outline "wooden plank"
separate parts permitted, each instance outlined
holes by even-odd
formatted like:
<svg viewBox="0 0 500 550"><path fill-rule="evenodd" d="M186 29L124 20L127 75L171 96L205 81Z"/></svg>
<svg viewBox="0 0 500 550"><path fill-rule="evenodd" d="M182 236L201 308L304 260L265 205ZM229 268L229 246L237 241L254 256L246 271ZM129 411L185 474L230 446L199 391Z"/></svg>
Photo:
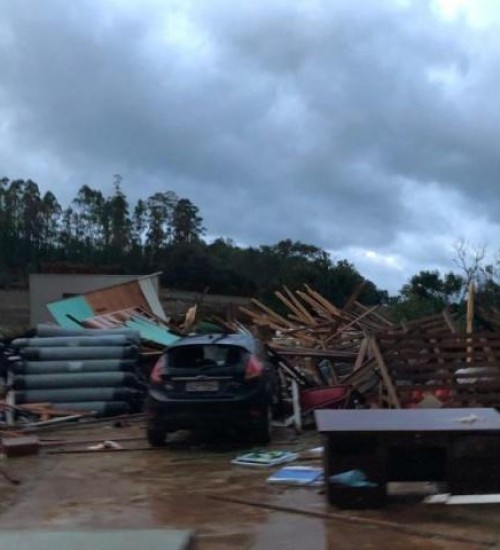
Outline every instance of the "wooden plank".
<svg viewBox="0 0 500 550"><path fill-rule="evenodd" d="M311 329L311 327L300 326L296 326L296 328L290 329L284 329L282 332L283 337L295 338L296 335L304 337L308 337L314 341L322 334L317 332Z"/></svg>
<svg viewBox="0 0 500 550"><path fill-rule="evenodd" d="M451 369L455 371L466 369L500 369L500 361L488 361L486 358L473 364L471 363L467 363L465 359L461 363L457 364L457 362L447 360L444 362L439 362L438 358L433 358L428 361L419 361L415 360L411 361L399 360L387 360L390 368L400 368L415 369L422 368L438 370L449 370Z"/></svg>
<svg viewBox="0 0 500 550"><path fill-rule="evenodd" d="M318 324L317 321L296 297L288 288L289 287L284 286L284 290L290 300L295 306L298 310L302 312L303 316L310 321L311 324L316 325Z"/></svg>
<svg viewBox="0 0 500 550"><path fill-rule="evenodd" d="M477 337L469 343L466 339L462 340L451 341L439 339L409 339L388 340L382 339L379 344L380 349L388 352L400 349L417 349L434 348L439 347L441 351L450 351L465 350L468 344L475 350L487 349L496 350L500 350L500 340L483 340Z"/></svg>
<svg viewBox="0 0 500 550"><path fill-rule="evenodd" d="M354 362L357 354L354 352L348 352L335 350L311 348L281 347L275 344L270 344L271 348L281 355L286 356L323 357L327 358L328 357L336 358Z"/></svg>
<svg viewBox="0 0 500 550"><path fill-rule="evenodd" d="M138 281L131 281L111 287L90 292L85 294L85 298L96 315L111 313L121 310L137 307L140 307L151 313L149 305L141 289Z"/></svg>
<svg viewBox="0 0 500 550"><path fill-rule="evenodd" d="M365 317L378 308L380 306L373 306L358 317L352 321L342 326L333 334L327 338L326 343L330 342L336 338L341 334L345 332L357 324Z"/></svg>
<svg viewBox="0 0 500 550"><path fill-rule="evenodd" d="M474 308L475 286L472 280L469 285L468 292L467 304L466 321L466 327L467 333L472 335L474 327L473 328L474 314ZM473 351L469 346L467 350L470 354ZM473 358L468 358L467 361L471 363L473 362Z"/></svg>
<svg viewBox="0 0 500 550"><path fill-rule="evenodd" d="M288 318L292 321L299 324L304 328L312 329L313 327L306 322L301 316L298 316L292 313L288 313Z"/></svg>
<svg viewBox="0 0 500 550"><path fill-rule="evenodd" d="M400 326L385 330L378 330L377 333L380 337L393 337L395 338L399 336L400 338L405 336L414 337L436 336L440 335L445 336L451 336L448 325L444 321L438 325L427 326L407 327L403 321Z"/></svg>
<svg viewBox="0 0 500 550"><path fill-rule="evenodd" d="M342 309L342 312L349 312L352 307L357 303L357 300L361 293L364 289L366 287L367 281L363 280L357 287L348 299Z"/></svg>
<svg viewBox="0 0 500 550"><path fill-rule="evenodd" d="M287 334L293 334L294 332L303 330L314 331L314 334L317 334L323 332L326 334L331 334L332 321L323 321L314 328L308 327L296 327L291 329L287 329Z"/></svg>
<svg viewBox="0 0 500 550"><path fill-rule="evenodd" d="M485 345L484 350L487 354L488 360L494 361L495 359L495 357L490 346L489 345ZM476 362L477 360L477 355L476 357Z"/></svg>
<svg viewBox="0 0 500 550"><path fill-rule="evenodd" d="M407 373L399 375L393 373L393 379L395 384L401 387L407 383L410 387L412 382L424 385L429 384L438 383L442 386L447 379L450 383L445 386L461 388L480 387L487 390L491 388L495 388L500 381L500 377L497 373L491 376L485 375L481 377L471 375L455 374L447 378L445 373L438 373L428 376L424 373Z"/></svg>
<svg viewBox="0 0 500 550"><path fill-rule="evenodd" d="M271 309L255 298L252 298L252 304L263 311L267 315L272 319L279 323L281 323L286 326L293 326L293 324L289 321Z"/></svg>
<svg viewBox="0 0 500 550"><path fill-rule="evenodd" d="M372 377L378 377L380 380L380 375L375 371L376 361L370 358L362 365L355 371L353 371L342 379L341 383L345 385L356 387L362 383L368 381Z"/></svg>
<svg viewBox="0 0 500 550"><path fill-rule="evenodd" d="M253 324L260 326L272 328L276 330L282 331L286 329L280 324L274 322L269 319L265 319L261 317L257 316L253 316L253 312L249 310L245 311L245 313L252 317ZM241 308L242 311L247 309L245 308Z"/></svg>
<svg viewBox="0 0 500 550"><path fill-rule="evenodd" d="M440 353L433 350L420 351L408 349L409 350L400 350L396 352L391 352L384 350L384 356L388 362L395 360L410 362L413 361L419 362L434 361L446 363L453 362L468 362L467 359L475 358L475 364L483 362L495 363L500 361L500 351L493 352L485 350L475 351L473 355L465 350L461 352L444 352Z"/></svg>
<svg viewBox="0 0 500 550"><path fill-rule="evenodd" d="M252 320L260 322L261 324L266 323L273 321L280 326L289 327L293 327L294 325L288 321L285 326L280 320L279 323L274 320L274 318L262 312L256 312L256 311L243 306L238 309L242 312L249 316Z"/></svg>
<svg viewBox="0 0 500 550"><path fill-rule="evenodd" d="M392 322L388 319L382 314L378 311L373 313L373 315L376 319L380 320L383 324L390 327L394 326L394 323ZM363 309L366 309L366 306L358 302L356 302L356 306Z"/></svg>
<svg viewBox="0 0 500 550"><path fill-rule="evenodd" d="M420 330L412 329L414 330L398 329L396 330L392 329L388 331L375 331L380 338L386 340L395 339L403 339L406 337L413 339L424 338L426 337L439 338L450 336L450 332L448 326L444 326L438 330L429 331L425 330Z"/></svg>
<svg viewBox="0 0 500 550"><path fill-rule="evenodd" d="M486 361L490 364L496 364L500 359L499 353L489 353L485 350L477 351L473 354L468 354L465 349L462 353L457 352L453 353L445 352L441 355L431 350L427 352L418 352L415 350L402 350L396 353L389 353L384 351L384 356L389 363L396 361L403 361L411 364L415 363L436 362L446 364L454 362L460 365L467 362L467 358L477 358L474 364L469 366L475 366Z"/></svg>
<svg viewBox="0 0 500 550"><path fill-rule="evenodd" d="M493 367L483 367L480 369L484 371L488 368L488 372L459 372L459 370L451 368L440 368L435 365L430 367L426 366L390 365L389 370L394 379L398 378L405 379L413 374L424 374L429 378L438 378L442 374L446 373L450 377L454 377L462 379L474 379L495 377L497 372L500 372L500 367L497 365Z"/></svg>
<svg viewBox="0 0 500 550"><path fill-rule="evenodd" d="M468 334L472 334L473 332L474 311L475 291L475 287L474 282L470 281L468 289L467 305L466 322L466 329Z"/></svg>
<svg viewBox="0 0 500 550"><path fill-rule="evenodd" d="M297 321L302 324L314 324L314 322L311 323L310 319L306 316L304 316L300 310L294 306L294 304L289 300L279 291L275 291L274 294L293 314L288 316L289 318Z"/></svg>
<svg viewBox="0 0 500 550"><path fill-rule="evenodd" d="M450 330L453 334L458 334L458 329L452 316L448 308L445 308L442 313L444 319Z"/></svg>
<svg viewBox="0 0 500 550"><path fill-rule="evenodd" d="M302 299L308 303L319 315L329 319L333 321L335 319L343 319L342 316L329 310L319 303L312 297L306 293L301 291L297 291L297 295Z"/></svg>
<svg viewBox="0 0 500 550"><path fill-rule="evenodd" d="M440 341L406 341L402 340L394 343L383 342L379 344L380 349L385 353L395 353L404 350L408 350L416 352L420 350L439 349L439 353L466 353L466 347L465 342L462 343L444 344ZM477 340L470 345L476 353L486 349L493 351L500 351L500 342L483 341Z"/></svg>
<svg viewBox="0 0 500 550"><path fill-rule="evenodd" d="M358 355L355 362L353 370L354 372L360 369L364 362L366 357L369 345L369 340L365 337L361 344Z"/></svg>
<svg viewBox="0 0 500 550"><path fill-rule="evenodd" d="M320 294L307 285L304 285L308 294L314 298L319 302L330 312L334 315L339 316L337 317L342 317L342 310L338 308L328 300Z"/></svg>
<svg viewBox="0 0 500 550"><path fill-rule="evenodd" d="M265 347L267 351L273 360L273 362L279 366L289 377L295 380L304 388L311 387L311 385L308 380L295 366L288 362L288 361L279 350L275 350L273 347L266 343Z"/></svg>
<svg viewBox="0 0 500 550"><path fill-rule="evenodd" d="M426 322L440 320L441 322L442 318L441 313L433 314L431 314L426 316L420 317L416 319L409 321L407 321L408 326L419 325Z"/></svg>
<svg viewBox="0 0 500 550"><path fill-rule="evenodd" d="M244 306L240 306L239 309L242 313L244 313L248 316L252 318L260 318L264 315L260 312L257 312Z"/></svg>
<svg viewBox="0 0 500 550"><path fill-rule="evenodd" d="M438 339L440 343L455 342L465 343L472 339L473 342L484 340L491 342L500 342L500 333L484 332L476 332L472 334L465 333L457 334L451 334L448 332L440 336L425 334L417 334L415 335L403 333L399 334L392 334L384 332L377 335L377 341L381 342L385 340L394 340L417 341L421 340L426 341L433 341Z"/></svg>
<svg viewBox="0 0 500 550"><path fill-rule="evenodd" d="M296 333L293 337L293 339L299 341L303 347L316 347L317 342L317 338L315 336L311 336L307 334L300 333Z"/></svg>
<svg viewBox="0 0 500 550"><path fill-rule="evenodd" d="M380 350L374 337L369 337L369 347L371 351L377 362L379 368L381 372L382 378L388 394L390 400L393 406L397 408L401 408L400 402L386 365L383 357Z"/></svg>
<svg viewBox="0 0 500 550"><path fill-rule="evenodd" d="M28 403L20 405L19 406L20 409L25 409L32 410L43 409L49 407L51 407L52 403L48 402L41 402L37 403Z"/></svg>
<svg viewBox="0 0 500 550"><path fill-rule="evenodd" d="M254 298L251 301L254 305L261 309L276 321L281 323L292 327L293 325L292 323L280 315L275 312L270 308L261 303L261 302Z"/></svg>

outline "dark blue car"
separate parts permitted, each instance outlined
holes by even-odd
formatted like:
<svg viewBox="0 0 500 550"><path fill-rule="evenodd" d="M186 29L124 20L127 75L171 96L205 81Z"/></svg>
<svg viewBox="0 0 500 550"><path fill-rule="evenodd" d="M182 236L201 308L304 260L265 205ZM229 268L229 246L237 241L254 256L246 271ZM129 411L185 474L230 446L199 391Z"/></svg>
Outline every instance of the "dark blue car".
<svg viewBox="0 0 500 550"><path fill-rule="evenodd" d="M173 344L159 360L152 371L147 405L148 419L147 433L150 444L154 446L163 445L167 433L181 429L200 430L233 428L260 444L269 442L273 402L276 386L276 370L260 341L249 334L236 333L232 334L206 334L184 338Z"/></svg>

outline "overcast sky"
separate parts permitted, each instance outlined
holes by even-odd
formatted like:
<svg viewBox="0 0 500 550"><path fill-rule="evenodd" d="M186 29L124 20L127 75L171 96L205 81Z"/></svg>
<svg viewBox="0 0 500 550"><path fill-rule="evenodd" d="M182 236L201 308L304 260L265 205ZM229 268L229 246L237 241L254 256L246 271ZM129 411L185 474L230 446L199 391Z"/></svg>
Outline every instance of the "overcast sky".
<svg viewBox="0 0 500 550"><path fill-rule="evenodd" d="M231 0L1 0L0 5L0 176L35 179L43 190L51 189L66 204L84 182L111 193L114 173L122 174L126 193L132 201L156 191L172 190L198 205L210 236L225 236L245 245L271 244L286 237L317 245L353 262L363 275L394 292L413 274L422 269L452 269L453 244L460 238L495 249L500 248L500 3L496 0L270 0L238 2Z"/></svg>

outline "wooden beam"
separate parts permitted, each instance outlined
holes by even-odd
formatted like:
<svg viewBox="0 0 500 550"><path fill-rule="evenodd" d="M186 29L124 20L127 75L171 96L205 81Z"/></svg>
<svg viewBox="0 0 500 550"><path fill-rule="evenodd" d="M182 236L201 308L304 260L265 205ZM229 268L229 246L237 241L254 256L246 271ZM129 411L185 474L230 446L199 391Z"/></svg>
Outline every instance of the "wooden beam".
<svg viewBox="0 0 500 550"><path fill-rule="evenodd" d="M317 321L304 306L292 292L285 286L284 285L284 290L293 304L295 305L297 309L301 311L305 318L309 319L310 323L316 325Z"/></svg>
<svg viewBox="0 0 500 550"><path fill-rule="evenodd" d="M387 391L391 404L397 408L401 408L401 404L388 370L388 369L381 352L374 337L369 337L370 344L370 349L377 362L379 368L382 376L383 381Z"/></svg>
<svg viewBox="0 0 500 550"><path fill-rule="evenodd" d="M394 323L392 322L379 312L374 312L373 315L375 317L385 324L386 325L390 326L394 326ZM368 308L362 304L358 302L356 302L356 306L357 306L362 309L365 310Z"/></svg>
<svg viewBox="0 0 500 550"><path fill-rule="evenodd" d="M343 312L348 312L351 308L351 307L357 303L357 300L367 283L368 282L364 279L361 283L354 291L348 299L342 309Z"/></svg>
<svg viewBox="0 0 500 550"><path fill-rule="evenodd" d="M355 325L365 317L380 307L378 306L373 306L372 308L367 310L358 317L350 322L346 324L341 326L337 331L327 338L326 343L330 343L335 338Z"/></svg>
<svg viewBox="0 0 500 550"><path fill-rule="evenodd" d="M473 282L471 282L468 287L467 310L467 333L472 334L473 332L474 309L475 295L475 286Z"/></svg>
<svg viewBox="0 0 500 550"><path fill-rule="evenodd" d="M333 313L325 307L315 299L306 293L302 291L297 291L297 295L310 305L318 315L322 317L332 321L340 318L337 314Z"/></svg>
<svg viewBox="0 0 500 550"><path fill-rule="evenodd" d="M310 296L311 296L321 303L327 310L332 312L336 316L342 317L342 310L338 308L328 300L320 294L309 287L308 285L304 285L306 289Z"/></svg>
<svg viewBox="0 0 500 550"><path fill-rule="evenodd" d="M354 372L360 369L363 364L364 363L367 352L368 351L369 341L367 337L365 337L362 342L360 347L359 352L354 365L353 372Z"/></svg>
<svg viewBox="0 0 500 550"><path fill-rule="evenodd" d="M275 291L274 294L284 305L289 308L293 315L288 316L296 319L300 322L304 324L314 325L315 324L314 320L311 320L310 316L304 315L300 309L295 306L292 302L279 291Z"/></svg>
<svg viewBox="0 0 500 550"><path fill-rule="evenodd" d="M449 328L452 333L456 334L458 333L458 329L452 316L448 308L445 308L442 313L444 319Z"/></svg>
<svg viewBox="0 0 500 550"><path fill-rule="evenodd" d="M275 321L277 321L285 325L290 325L288 326L293 327L293 323L292 323L285 318L278 314L270 308L265 305L258 300L256 299L252 299L251 302L260 309L261 309L271 317L275 319Z"/></svg>

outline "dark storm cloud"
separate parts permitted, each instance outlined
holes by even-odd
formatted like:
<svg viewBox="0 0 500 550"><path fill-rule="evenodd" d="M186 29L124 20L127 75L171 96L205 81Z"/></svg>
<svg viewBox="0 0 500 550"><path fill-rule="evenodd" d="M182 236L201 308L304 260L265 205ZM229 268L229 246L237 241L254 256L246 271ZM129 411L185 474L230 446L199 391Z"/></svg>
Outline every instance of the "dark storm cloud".
<svg viewBox="0 0 500 550"><path fill-rule="evenodd" d="M32 177L69 200L83 181L99 187L117 171L124 175L126 192L134 199L160 189L172 189L199 205L210 234L229 236L240 242L255 244L291 237L337 251L357 247L393 254L402 234L411 234L415 245L434 226L443 234L460 235L444 204L420 208L418 189L433 185L441 201L448 189L471 198L469 211L491 216L498 209L497 177L500 168L497 88L498 60L493 48L478 51L477 38L463 20L445 22L425 3L363 2L360 10L350 2L157 2L39 1L3 2L0 7L0 110L4 125L0 121L0 161L7 176ZM437 242L424 257L442 258L444 249ZM31 173L8 173L24 164ZM399 250L399 255L411 257L411 250Z"/></svg>

